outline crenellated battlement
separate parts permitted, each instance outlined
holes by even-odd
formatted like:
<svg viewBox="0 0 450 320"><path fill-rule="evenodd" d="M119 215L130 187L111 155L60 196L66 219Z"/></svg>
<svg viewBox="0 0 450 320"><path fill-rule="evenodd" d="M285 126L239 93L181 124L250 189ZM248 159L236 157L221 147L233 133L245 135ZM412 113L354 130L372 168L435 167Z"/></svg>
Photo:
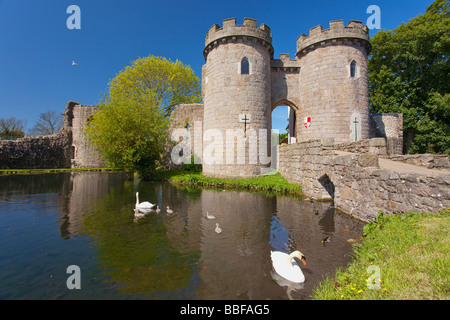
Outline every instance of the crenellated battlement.
<svg viewBox="0 0 450 320"><path fill-rule="evenodd" d="M302 34L297 40L297 55L301 55L302 51L308 48L314 48L316 44L322 45L330 41L336 42L340 39L343 40L347 39L347 40L355 43L362 42L361 45L365 46L369 52L370 50L370 46L368 28L367 26L363 25L361 21L353 20L349 22L348 26L344 26L343 20L330 21L330 28L324 30L321 24L309 30L309 36Z"/></svg>
<svg viewBox="0 0 450 320"><path fill-rule="evenodd" d="M299 61L295 59L291 59L289 53L281 53L280 55L280 59L272 59L271 62L271 67L273 68L292 69L299 69L300 67Z"/></svg>
<svg viewBox="0 0 450 320"><path fill-rule="evenodd" d="M257 41L261 41L262 44L270 48L271 53L273 53L272 42L272 36L270 28L266 25L262 23L258 28L256 19L244 18L243 25L236 25L236 18L224 19L222 28L216 24L210 27L208 34L205 37L205 47L204 54L205 58L211 48L215 45L228 41L237 41L237 39L245 37L254 39Z"/></svg>

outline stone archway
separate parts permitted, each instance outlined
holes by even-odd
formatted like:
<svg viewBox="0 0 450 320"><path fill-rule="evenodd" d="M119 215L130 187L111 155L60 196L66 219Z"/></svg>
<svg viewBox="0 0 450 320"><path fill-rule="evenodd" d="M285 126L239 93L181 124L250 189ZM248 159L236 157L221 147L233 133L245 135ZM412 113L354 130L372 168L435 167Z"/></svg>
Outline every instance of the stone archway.
<svg viewBox="0 0 450 320"><path fill-rule="evenodd" d="M289 126L288 132L289 136L294 137L298 140L297 137L298 131L299 133L298 127L298 123L299 109L296 104L291 101L286 99L282 99L272 105L271 111L271 115L274 110L278 107L283 106L288 106L292 112L287 115L288 123L288 128ZM271 121L271 129L273 129L272 126L272 122L274 121Z"/></svg>

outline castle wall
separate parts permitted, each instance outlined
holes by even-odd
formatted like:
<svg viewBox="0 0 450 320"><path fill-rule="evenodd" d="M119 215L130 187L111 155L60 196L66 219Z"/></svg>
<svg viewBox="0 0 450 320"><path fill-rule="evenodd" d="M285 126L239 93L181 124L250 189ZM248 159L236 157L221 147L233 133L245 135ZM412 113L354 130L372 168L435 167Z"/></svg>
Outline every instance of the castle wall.
<svg viewBox="0 0 450 320"><path fill-rule="evenodd" d="M40 169L63 168L99 168L104 167L104 163L98 153L89 142L84 134L84 129L89 118L98 108L98 106L83 106L73 101L69 101L64 112L64 126L62 130L57 133L52 135L30 136L14 140L0 140L0 169Z"/></svg>
<svg viewBox="0 0 450 320"><path fill-rule="evenodd" d="M290 59L290 54L280 54L280 59L275 59L271 61L271 104L272 110L276 107L282 105L288 105L297 111L300 105L299 88L299 83L298 79L300 71L300 63L295 59Z"/></svg>
<svg viewBox="0 0 450 320"><path fill-rule="evenodd" d="M72 134L71 130L65 128L56 134L36 136L28 136L14 140L0 140L0 169L40 169L63 168L70 168L70 160L72 156L72 151L70 144Z"/></svg>
<svg viewBox="0 0 450 320"><path fill-rule="evenodd" d="M321 139L280 146L279 150L279 163L278 170L289 182L301 184L303 193L307 196L317 199L333 199L336 208L365 221L374 220L380 211L384 213L401 212L433 212L450 206L450 173L441 172L441 174L426 176L422 174L397 171L379 168L378 155L374 153L341 155L337 154L333 139Z"/></svg>

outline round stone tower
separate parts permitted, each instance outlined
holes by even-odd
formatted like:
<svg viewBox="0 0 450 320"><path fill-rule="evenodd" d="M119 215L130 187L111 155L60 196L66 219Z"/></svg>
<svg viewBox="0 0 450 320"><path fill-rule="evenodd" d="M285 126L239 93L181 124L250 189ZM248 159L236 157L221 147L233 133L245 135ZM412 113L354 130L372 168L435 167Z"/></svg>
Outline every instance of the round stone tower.
<svg viewBox="0 0 450 320"><path fill-rule="evenodd" d="M350 142L369 138L369 107L367 57L371 48L368 32L368 28L358 21L350 21L348 26L344 26L343 20L330 21L330 29L323 30L321 25L311 28L308 36L304 34L297 39L297 50L296 57L300 64L299 87L299 112L297 116L298 140L303 141L327 137L333 137L336 143Z"/></svg>
<svg viewBox="0 0 450 320"><path fill-rule="evenodd" d="M268 142L270 138L271 120L271 78L270 71L273 54L272 37L269 26L262 24L258 28L256 20L245 18L243 25L236 25L236 19L224 19L222 29L217 25L213 25L206 36L204 54L206 62L202 70L203 99L204 105L203 134L203 173L208 176L225 177L249 177L261 175L271 165L268 156Z"/></svg>

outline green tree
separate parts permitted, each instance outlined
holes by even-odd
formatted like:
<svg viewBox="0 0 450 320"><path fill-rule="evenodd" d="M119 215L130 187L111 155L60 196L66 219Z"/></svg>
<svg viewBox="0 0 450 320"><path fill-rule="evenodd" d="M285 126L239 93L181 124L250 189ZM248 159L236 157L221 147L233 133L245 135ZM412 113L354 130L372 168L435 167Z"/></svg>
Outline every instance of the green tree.
<svg viewBox="0 0 450 320"><path fill-rule="evenodd" d="M200 82L190 67L184 65L179 61L174 62L160 57L149 56L135 61L119 73L109 84L109 93L100 104L99 112L94 113L87 126L86 131L89 138L93 144L105 158L111 168L131 171L136 170L143 178L147 178L153 174L157 161L160 160L167 132L168 118L175 105L182 103L192 103L201 101L200 90Z"/></svg>
<svg viewBox="0 0 450 320"><path fill-rule="evenodd" d="M405 153L450 153L450 84L448 80L450 71L449 57L450 47L450 7L449 0L436 0L427 9L425 13L414 18L391 31L380 30L371 40L373 48L369 60L369 78L370 106L372 112L387 112L403 113L404 121Z"/></svg>

